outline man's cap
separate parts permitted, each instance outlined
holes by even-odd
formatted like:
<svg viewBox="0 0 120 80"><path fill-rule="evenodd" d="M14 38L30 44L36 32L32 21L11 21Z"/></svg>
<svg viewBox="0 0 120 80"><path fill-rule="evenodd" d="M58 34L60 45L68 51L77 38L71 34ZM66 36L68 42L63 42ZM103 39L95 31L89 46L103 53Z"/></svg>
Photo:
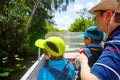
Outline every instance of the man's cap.
<svg viewBox="0 0 120 80"><path fill-rule="evenodd" d="M98 0L97 4L89 10L88 11L88 12L93 13L97 10L110 10L120 13L120 9L119 8L118 3L120 3L120 1L118 0Z"/></svg>
<svg viewBox="0 0 120 80"><path fill-rule="evenodd" d="M65 50L65 44L63 40L59 37L55 36L51 36L53 37L50 37L44 40L45 39L39 39L35 41L35 45L40 48L44 49L52 55L58 57L58 56L62 56L64 54Z"/></svg>
<svg viewBox="0 0 120 80"><path fill-rule="evenodd" d="M90 38L94 40L103 40L104 34L104 33L98 30L96 26L92 26L90 27L83 32L84 33L79 35L76 37L80 39L86 37Z"/></svg>

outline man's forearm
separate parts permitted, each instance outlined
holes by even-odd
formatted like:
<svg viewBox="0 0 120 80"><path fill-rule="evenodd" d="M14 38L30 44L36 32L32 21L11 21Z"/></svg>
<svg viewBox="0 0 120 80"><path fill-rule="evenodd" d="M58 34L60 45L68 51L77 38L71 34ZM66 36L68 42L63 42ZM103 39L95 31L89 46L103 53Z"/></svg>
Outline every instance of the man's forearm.
<svg viewBox="0 0 120 80"><path fill-rule="evenodd" d="M90 68L87 63L81 63L81 79L84 80L99 80L96 76L91 73L90 72Z"/></svg>

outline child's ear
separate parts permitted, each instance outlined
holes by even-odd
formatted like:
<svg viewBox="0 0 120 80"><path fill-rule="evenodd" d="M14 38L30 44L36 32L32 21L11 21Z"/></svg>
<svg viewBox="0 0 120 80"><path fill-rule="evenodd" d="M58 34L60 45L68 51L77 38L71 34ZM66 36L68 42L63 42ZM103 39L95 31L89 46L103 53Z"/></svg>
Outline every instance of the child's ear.
<svg viewBox="0 0 120 80"><path fill-rule="evenodd" d="M51 54L50 53L46 53L45 56L45 57L48 61L51 57Z"/></svg>
<svg viewBox="0 0 120 80"><path fill-rule="evenodd" d="M91 38L88 38L88 41L91 42Z"/></svg>

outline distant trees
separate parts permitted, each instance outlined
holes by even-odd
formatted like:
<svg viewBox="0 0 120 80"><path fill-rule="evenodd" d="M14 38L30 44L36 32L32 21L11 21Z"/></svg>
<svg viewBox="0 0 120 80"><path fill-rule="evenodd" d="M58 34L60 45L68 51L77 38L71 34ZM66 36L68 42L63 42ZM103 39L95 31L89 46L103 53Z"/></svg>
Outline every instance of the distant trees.
<svg viewBox="0 0 120 80"><path fill-rule="evenodd" d="M80 15L80 18L76 19L74 23L72 24L71 25L69 29L70 32L82 32L87 28L90 26L91 26L95 25L93 19L93 15L89 14L86 9L84 9L80 12L77 13Z"/></svg>

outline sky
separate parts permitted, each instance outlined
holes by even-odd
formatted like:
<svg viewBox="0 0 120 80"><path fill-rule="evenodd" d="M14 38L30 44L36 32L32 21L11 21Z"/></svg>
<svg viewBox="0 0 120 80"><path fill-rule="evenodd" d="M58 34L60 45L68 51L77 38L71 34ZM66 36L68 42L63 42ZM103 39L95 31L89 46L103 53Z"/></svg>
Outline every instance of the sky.
<svg viewBox="0 0 120 80"><path fill-rule="evenodd" d="M68 30L69 29L71 24L74 23L75 19L79 18L81 16L77 13L75 12L77 12L84 8L87 8L88 9L95 5L97 2L97 0L75 0L75 2L74 3L70 3L68 7L67 6L67 11L66 12L62 12L60 13L56 11L55 14L55 18L54 16L53 21L54 19L57 25L54 25L54 27L59 29L60 30Z"/></svg>

